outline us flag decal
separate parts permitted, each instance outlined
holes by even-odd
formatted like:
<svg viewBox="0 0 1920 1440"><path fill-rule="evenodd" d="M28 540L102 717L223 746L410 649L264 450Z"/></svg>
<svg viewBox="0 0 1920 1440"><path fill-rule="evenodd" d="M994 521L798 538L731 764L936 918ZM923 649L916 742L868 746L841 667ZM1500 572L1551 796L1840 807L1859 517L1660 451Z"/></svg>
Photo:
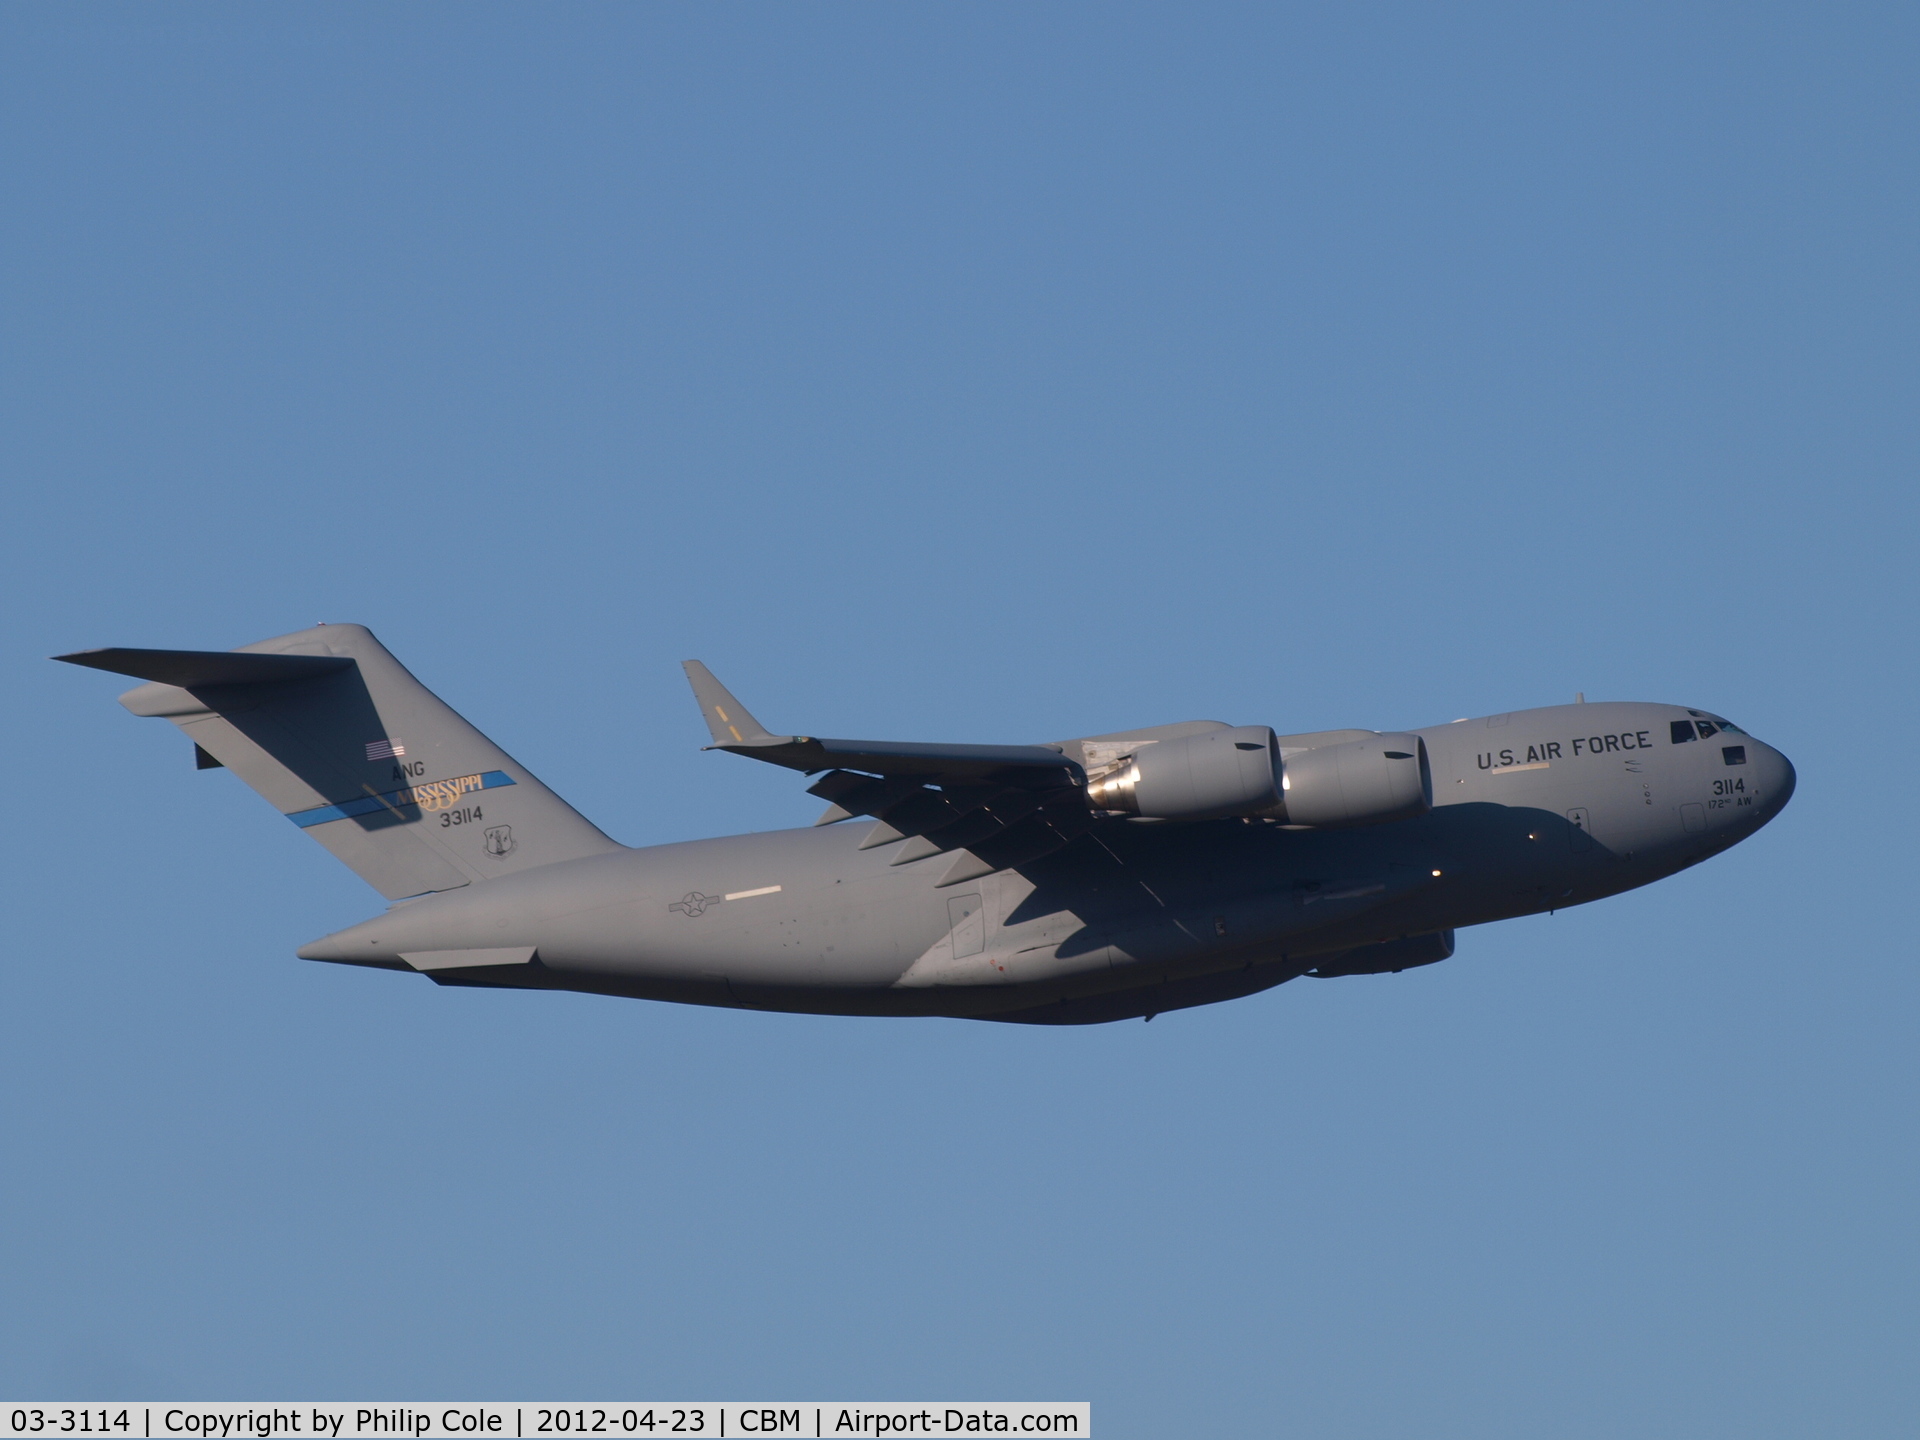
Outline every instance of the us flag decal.
<svg viewBox="0 0 1920 1440"><path fill-rule="evenodd" d="M406 751L403 743L396 739L383 739L365 743L366 760L375 761L405 756Z"/></svg>

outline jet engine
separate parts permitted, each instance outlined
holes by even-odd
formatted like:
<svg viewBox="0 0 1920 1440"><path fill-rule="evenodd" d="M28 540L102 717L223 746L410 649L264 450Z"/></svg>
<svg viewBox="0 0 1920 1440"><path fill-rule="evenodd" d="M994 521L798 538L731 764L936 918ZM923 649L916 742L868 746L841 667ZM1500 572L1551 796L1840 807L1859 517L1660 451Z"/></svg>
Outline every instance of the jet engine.
<svg viewBox="0 0 1920 1440"><path fill-rule="evenodd" d="M1433 806L1430 769L1423 741L1411 733L1383 733L1362 739L1300 751L1286 757L1282 766L1281 818L1292 824L1317 827L1358 826L1411 818L1426 813Z"/></svg>
<svg viewBox="0 0 1920 1440"><path fill-rule="evenodd" d="M1157 819L1182 820L1264 816L1295 825L1314 827L1360 826L1410 818L1426 813L1432 804L1430 771L1423 740L1410 733L1387 733L1295 752L1282 760L1276 734L1264 725L1220 729L1141 745L1113 769L1090 776L1086 799L1093 810Z"/></svg>
<svg viewBox="0 0 1920 1440"><path fill-rule="evenodd" d="M1160 819L1189 820L1256 815L1276 809L1281 801L1279 753L1275 732L1263 725L1220 729L1141 745L1112 772L1091 777L1086 791L1092 809Z"/></svg>

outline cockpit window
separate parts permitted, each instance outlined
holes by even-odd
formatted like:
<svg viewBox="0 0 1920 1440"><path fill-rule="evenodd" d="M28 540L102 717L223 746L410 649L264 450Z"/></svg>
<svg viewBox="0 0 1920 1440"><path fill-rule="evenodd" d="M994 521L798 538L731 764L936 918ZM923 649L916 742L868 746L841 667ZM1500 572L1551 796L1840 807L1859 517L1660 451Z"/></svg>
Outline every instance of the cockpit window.
<svg viewBox="0 0 1920 1440"><path fill-rule="evenodd" d="M1691 720L1678 720L1670 722L1670 733L1671 743L1684 743L1696 739L1706 739L1723 732L1738 735L1747 734L1739 727L1723 720L1702 717ZM1698 717L1701 712L1688 712Z"/></svg>
<svg viewBox="0 0 1920 1440"><path fill-rule="evenodd" d="M1722 747L1723 763L1729 766L1746 764L1746 748L1742 745Z"/></svg>

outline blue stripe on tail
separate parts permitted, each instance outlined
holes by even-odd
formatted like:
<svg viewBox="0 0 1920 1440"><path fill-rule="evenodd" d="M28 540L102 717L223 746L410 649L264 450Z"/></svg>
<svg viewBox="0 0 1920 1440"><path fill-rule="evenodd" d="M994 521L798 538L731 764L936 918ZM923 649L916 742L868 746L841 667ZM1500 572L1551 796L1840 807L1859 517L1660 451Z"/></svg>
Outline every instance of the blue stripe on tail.
<svg viewBox="0 0 1920 1440"><path fill-rule="evenodd" d="M287 818L303 829L339 820L369 814L385 809L397 811L404 807L428 811L445 808L467 792L514 785L515 781L504 772L496 770L446 781L429 782L381 794L375 794L288 814Z"/></svg>

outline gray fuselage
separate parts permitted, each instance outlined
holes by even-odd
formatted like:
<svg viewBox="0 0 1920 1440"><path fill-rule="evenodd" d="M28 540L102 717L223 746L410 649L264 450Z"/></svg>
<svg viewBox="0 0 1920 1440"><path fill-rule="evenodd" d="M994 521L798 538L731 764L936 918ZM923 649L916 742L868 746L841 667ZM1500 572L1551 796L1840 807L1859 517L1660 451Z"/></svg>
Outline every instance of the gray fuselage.
<svg viewBox="0 0 1920 1440"><path fill-rule="evenodd" d="M1658 704L1594 703L1522 711L1421 729L1430 765L1433 809L1417 818L1352 828L1304 829L1255 818L1176 823L1113 818L1046 858L941 889L941 858L897 865L893 847L860 848L871 821L624 850L574 859L402 903L376 918L302 949L304 957L403 969L421 952L534 952L531 962L429 969L440 983L574 990L704 1004L858 1015L942 1015L1047 1023L1112 1020L1231 998L1307 973L1342 974L1405 968L1449 955L1453 929L1587 902L1659 880L1745 839L1785 806L1796 780L1784 755L1702 712Z"/></svg>

